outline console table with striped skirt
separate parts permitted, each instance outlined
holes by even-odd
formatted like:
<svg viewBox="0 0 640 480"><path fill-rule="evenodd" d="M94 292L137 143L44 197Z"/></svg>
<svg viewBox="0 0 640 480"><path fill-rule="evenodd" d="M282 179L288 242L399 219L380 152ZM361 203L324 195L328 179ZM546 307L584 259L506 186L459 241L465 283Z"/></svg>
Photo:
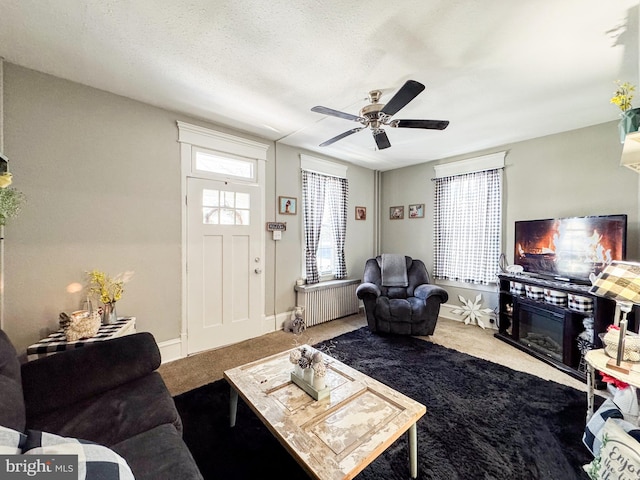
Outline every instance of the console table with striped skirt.
<svg viewBox="0 0 640 480"><path fill-rule="evenodd" d="M97 334L93 337L71 342L67 341L62 329L55 332L27 348L27 360L30 361L34 360L68 350L84 347L93 343L130 334L135 332L135 325L136 317L119 317L117 321L111 324L101 325Z"/></svg>

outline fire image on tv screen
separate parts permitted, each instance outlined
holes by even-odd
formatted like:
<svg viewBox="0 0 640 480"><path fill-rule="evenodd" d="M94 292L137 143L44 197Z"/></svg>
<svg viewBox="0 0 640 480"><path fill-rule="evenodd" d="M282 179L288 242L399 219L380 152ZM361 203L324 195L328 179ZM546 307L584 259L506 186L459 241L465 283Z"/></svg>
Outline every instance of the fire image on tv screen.
<svg viewBox="0 0 640 480"><path fill-rule="evenodd" d="M515 222L515 246L514 259L516 264L522 266L525 272L575 282L588 282L590 273L599 274L606 264L613 260L625 260L626 251L627 215L609 215L553 219L521 221Z"/></svg>

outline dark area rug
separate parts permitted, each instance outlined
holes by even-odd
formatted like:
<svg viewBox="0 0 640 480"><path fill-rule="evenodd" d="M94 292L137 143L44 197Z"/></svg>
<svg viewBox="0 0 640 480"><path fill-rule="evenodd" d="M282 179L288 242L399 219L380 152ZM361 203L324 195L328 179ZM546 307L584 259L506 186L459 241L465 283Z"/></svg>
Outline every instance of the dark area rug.
<svg viewBox="0 0 640 480"><path fill-rule="evenodd" d="M585 426L586 394L575 389L520 372L425 341L406 336L379 336L363 328L317 345L339 360L423 403L428 411L418 423L418 479L449 480L524 480L529 479L566 480L587 478L580 467L592 459L580 440ZM174 397L184 424L184 438L206 480L232 480L268 478L304 479L308 477L243 402L239 401L236 428L229 428L229 387L224 379ZM356 477L365 480L408 479L408 437L404 435Z"/></svg>

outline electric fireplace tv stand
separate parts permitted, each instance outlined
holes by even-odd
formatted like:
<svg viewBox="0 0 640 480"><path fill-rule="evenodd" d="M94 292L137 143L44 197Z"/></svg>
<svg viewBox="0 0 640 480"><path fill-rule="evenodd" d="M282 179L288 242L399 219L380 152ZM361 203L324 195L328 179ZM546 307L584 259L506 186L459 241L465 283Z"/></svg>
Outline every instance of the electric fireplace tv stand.
<svg viewBox="0 0 640 480"><path fill-rule="evenodd" d="M607 326L614 322L615 302L589 293L590 286L523 275L499 274L499 303L498 330L496 337L548 363L578 379L586 382L586 370L581 368L581 354L578 344L579 335L585 330L583 322L588 317L593 317L594 349L603 347L598 334L606 331ZM524 288L531 286L587 298L593 300L593 311L578 311L565 306L549 303L543 299L534 299L527 297L524 291L520 294L511 292L511 282L517 282Z"/></svg>

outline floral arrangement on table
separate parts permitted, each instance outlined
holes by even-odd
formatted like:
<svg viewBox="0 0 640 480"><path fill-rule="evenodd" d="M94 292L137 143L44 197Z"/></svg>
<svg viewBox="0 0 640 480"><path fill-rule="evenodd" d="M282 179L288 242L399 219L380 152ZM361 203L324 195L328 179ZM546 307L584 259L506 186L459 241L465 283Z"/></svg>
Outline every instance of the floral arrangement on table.
<svg viewBox="0 0 640 480"><path fill-rule="evenodd" d="M303 379L317 390L321 390L326 387L325 380L327 369L321 352L304 347L294 349L290 353L289 361L296 367L296 374Z"/></svg>
<svg viewBox="0 0 640 480"><path fill-rule="evenodd" d="M124 291L124 286L132 277L134 272L128 271L112 277L105 273L99 270L93 270L88 272L89 282L89 294L96 296L103 305L103 323L113 323L117 318L115 307L116 302L120 300Z"/></svg>
<svg viewBox="0 0 640 480"><path fill-rule="evenodd" d="M88 272L89 280L89 293L97 296L102 303L105 304L114 303L121 299L122 295L124 292L124 284L130 281L131 277L133 276L133 272L127 272L121 273L114 277L111 277L107 274L98 270L93 270Z"/></svg>
<svg viewBox="0 0 640 480"><path fill-rule="evenodd" d="M622 83L618 80L616 82L617 88L615 92L614 91L614 96L610 99L610 103L617 105L623 113L632 108L632 100L634 96L635 86L627 82Z"/></svg>
<svg viewBox="0 0 640 480"><path fill-rule="evenodd" d="M622 112L620 115L620 121L618 125L619 134L621 143L624 144L628 134L636 132L640 130L640 108L632 108L632 100L634 96L635 86L627 82L622 83L617 81L617 89L614 94L614 96L610 99L610 103L617 105Z"/></svg>

